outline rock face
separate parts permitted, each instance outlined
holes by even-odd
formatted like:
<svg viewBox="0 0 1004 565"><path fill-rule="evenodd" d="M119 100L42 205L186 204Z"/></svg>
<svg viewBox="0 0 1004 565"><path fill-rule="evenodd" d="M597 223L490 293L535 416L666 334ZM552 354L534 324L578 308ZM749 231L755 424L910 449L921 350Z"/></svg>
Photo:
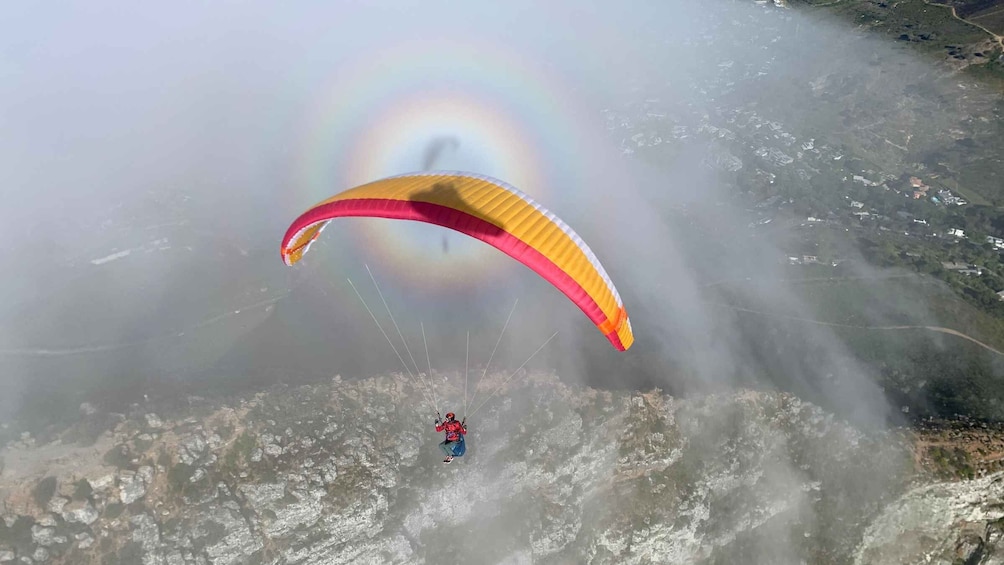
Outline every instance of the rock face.
<svg viewBox="0 0 1004 565"><path fill-rule="evenodd" d="M1004 486L1000 477L906 489L913 470L909 447L895 433L865 434L790 396L748 392L683 400L658 393L612 393L566 386L550 375L531 375L470 420L468 455L443 465L429 414L407 379L389 377L263 393L232 407L206 407L196 414L138 415L117 425L111 454L94 455L119 466L81 465L91 476L65 475L1 485L10 504L0 527L0 560L31 563L273 564L430 563L450 554L456 562L501 563L908 563L933 554L970 563L995 563Z"/></svg>
<svg viewBox="0 0 1004 565"><path fill-rule="evenodd" d="M934 563L950 565L957 563L990 565L1004 563L1004 546L1001 542L1004 531L1004 472L975 480L955 483L942 483L915 488L888 506L866 530L862 544L855 556L855 564L888 563Z"/></svg>

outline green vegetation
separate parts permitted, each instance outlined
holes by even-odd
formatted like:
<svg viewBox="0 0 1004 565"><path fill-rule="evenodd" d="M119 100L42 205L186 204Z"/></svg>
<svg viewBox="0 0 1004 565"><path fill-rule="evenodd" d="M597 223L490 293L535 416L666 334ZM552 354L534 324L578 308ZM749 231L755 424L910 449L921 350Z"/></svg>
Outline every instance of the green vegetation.
<svg viewBox="0 0 1004 565"><path fill-rule="evenodd" d="M997 317L1004 317L1004 304L997 292L1004 290L1004 267L997 252L966 242L947 246L927 245L912 242L898 245L886 238L861 237L862 252L869 261L879 266L907 268L917 273L931 275L947 283L958 296L985 313ZM966 274L967 270L975 270L981 274ZM946 265L975 268L946 268ZM995 339L996 343L1004 344L1004 342ZM998 335L999 328L992 331ZM999 336L1004 337L1003 331Z"/></svg>
<svg viewBox="0 0 1004 565"><path fill-rule="evenodd" d="M227 441L231 439L235 430L234 426L229 423L219 427L216 431L217 433L223 441Z"/></svg>
<svg viewBox="0 0 1004 565"><path fill-rule="evenodd" d="M976 42L990 38L987 32L974 25L954 17L949 7L919 0L903 0L896 2L887 2L867 0L848 1L818 0L788 0L793 7L803 6L823 9L859 26L871 29L902 41L910 41L929 51L940 53L949 50L942 45L947 42L956 44Z"/></svg>
<svg viewBox="0 0 1004 565"><path fill-rule="evenodd" d="M31 553L35 546L32 539L31 528L35 521L26 516L18 516L14 522L9 527L6 521L0 519L0 545L26 555Z"/></svg>
<svg viewBox="0 0 1004 565"><path fill-rule="evenodd" d="M128 447L124 445L120 445L112 448L103 456L103 461L106 463L123 469L128 467L131 463Z"/></svg>
<svg viewBox="0 0 1004 565"><path fill-rule="evenodd" d="M153 439L148 439L138 438L134 440L135 451L138 453L142 453L149 449L153 444Z"/></svg>
<svg viewBox="0 0 1004 565"><path fill-rule="evenodd" d="M241 468L245 468L250 460L251 455L257 444L253 435L249 432L245 430L234 442L224 457L220 470L223 475L229 474L234 475L239 473Z"/></svg>
<svg viewBox="0 0 1004 565"><path fill-rule="evenodd" d="M87 479L80 479L75 483L73 497L76 500L87 500L93 492L91 485Z"/></svg>
<svg viewBox="0 0 1004 565"><path fill-rule="evenodd" d="M804 245L824 262L843 259L842 253L853 248L859 249L867 262L881 267L906 269L921 275L930 275L944 282L956 295L984 313L1004 320L1004 301L997 293L1004 290L1004 262L999 251L987 240L988 236L1004 235L1004 210L985 206L944 207L901 197L889 203L852 191L850 197L867 201L877 219L844 219L837 226L848 226L845 231L838 227L818 228L798 233L804 240ZM983 334L1004 350L1004 323L984 323ZM963 230L965 238L946 235L953 229ZM805 198L810 207L820 206L819 202L810 195ZM941 296L939 302L928 307L941 308L947 297ZM829 276L842 276L840 268ZM970 314L959 319L964 322L969 321ZM883 196L892 192L878 190ZM986 315L979 320L986 321Z"/></svg>
<svg viewBox="0 0 1004 565"><path fill-rule="evenodd" d="M162 446L159 451L157 459L155 464L166 467L170 466L172 463L172 459L168 451Z"/></svg>
<svg viewBox="0 0 1004 565"><path fill-rule="evenodd" d="M979 26L1000 32L999 27L1004 19L997 11L976 9L978 2L970 2L974 9L961 11L960 16L969 20L964 21L954 16L949 6L923 0L882 1L866 0L837 1L829 0L788 0L793 7L814 8L825 10L843 20L901 42L913 44L921 51L960 64L967 64L966 73L975 70L984 72L983 78L989 78L1004 84L1004 67L997 59L1001 54L1000 46L994 42L990 33ZM975 46L968 50L965 46Z"/></svg>
<svg viewBox="0 0 1004 565"><path fill-rule="evenodd" d="M37 484L33 490L33 498L36 504L41 508L45 509L55 492L57 485L57 480L55 476L50 476L43 479Z"/></svg>
<svg viewBox="0 0 1004 565"><path fill-rule="evenodd" d="M885 95L862 74L858 87L874 95L866 98L838 90L833 92L840 103L840 121L833 123L836 116L825 117L824 109L811 114L811 121L802 136L821 125L830 124L816 138L838 146L849 158L844 160L849 174L859 174L868 169L896 174L906 171L924 177L934 192L945 187L974 205L1004 206L1004 178L1000 177L1003 149L1000 125L1004 105L996 94L1004 91L1004 50L988 31L954 17L950 8L921 0L886 1L868 0L790 0L793 7L817 14L826 13L838 20L922 54L941 65L940 73L948 80L934 80L920 68L911 69L912 74L896 75L895 65L887 65L882 74L891 76L887 85L917 104L905 115L895 107L887 105ZM987 12L986 1L947 0L952 4L969 7L968 14ZM990 12L1004 20L1004 6L999 0ZM905 156L875 140L909 148ZM975 90L967 79L989 87ZM834 185L836 179L822 179L823 184ZM860 124L870 124L866 133L859 130ZM806 100L815 100L809 93L801 91ZM987 97L973 94L982 89Z"/></svg>
<svg viewBox="0 0 1004 565"><path fill-rule="evenodd" d="M188 492L188 488L190 485L190 478L194 475L196 468L183 463L178 463L169 469L167 478L169 487L178 492L184 493Z"/></svg>
<svg viewBox="0 0 1004 565"><path fill-rule="evenodd" d="M1004 35L1004 3L1000 0L940 0L935 3L953 7L959 17L980 26L997 35Z"/></svg>
<svg viewBox="0 0 1004 565"><path fill-rule="evenodd" d="M934 446L929 449L929 455L935 466L934 473L941 479L973 479L975 476L975 470L972 465L969 455L965 450L959 447L952 447Z"/></svg>
<svg viewBox="0 0 1004 565"><path fill-rule="evenodd" d="M117 502L110 502L105 508L102 515L105 519L112 520L116 518L121 515L124 511L126 507L125 505Z"/></svg>
<svg viewBox="0 0 1004 565"><path fill-rule="evenodd" d="M796 319L786 317L788 312L739 313L737 324L750 339L768 378L777 379L780 373L770 371L785 355L809 369L817 363L814 341L806 338L806 327L823 324L841 338L855 358L861 361L882 387L893 406L906 408L905 417L912 419L932 417L949 419L961 414L980 420L1004 421L1004 366L1001 356L960 337L932 331L921 326L939 326L954 329L1000 350L1004 350L1004 319L985 313L955 295L948 286L930 277L913 275L882 279L840 278L851 273L840 267L817 266L813 268L792 267L793 279L801 270L806 282L791 285L799 299L810 307L811 312ZM825 395L797 380L777 384L829 409L837 409ZM743 303L743 293L719 289L728 303L757 310L757 304ZM887 329L894 326L916 326L902 329ZM852 375L833 375L835 379L848 378ZM779 344L784 344L784 351L778 351Z"/></svg>
<svg viewBox="0 0 1004 565"><path fill-rule="evenodd" d="M140 543L133 541L128 541L118 553L103 556L102 565L125 565L143 562L143 549Z"/></svg>

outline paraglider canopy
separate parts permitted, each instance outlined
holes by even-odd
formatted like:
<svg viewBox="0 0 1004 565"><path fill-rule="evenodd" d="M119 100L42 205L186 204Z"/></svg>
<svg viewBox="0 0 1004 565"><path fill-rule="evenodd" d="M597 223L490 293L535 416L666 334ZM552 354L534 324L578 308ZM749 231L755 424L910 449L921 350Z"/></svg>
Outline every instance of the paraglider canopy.
<svg viewBox="0 0 1004 565"><path fill-rule="evenodd" d="M394 176L348 189L309 208L290 225L282 241L281 252L283 261L290 266L299 261L331 220L339 217L362 216L419 221L446 227L483 241L521 262L552 284L576 304L618 350L624 351L632 345L634 338L628 315L613 283L594 253L566 223L524 193L502 181L474 173L439 171Z"/></svg>

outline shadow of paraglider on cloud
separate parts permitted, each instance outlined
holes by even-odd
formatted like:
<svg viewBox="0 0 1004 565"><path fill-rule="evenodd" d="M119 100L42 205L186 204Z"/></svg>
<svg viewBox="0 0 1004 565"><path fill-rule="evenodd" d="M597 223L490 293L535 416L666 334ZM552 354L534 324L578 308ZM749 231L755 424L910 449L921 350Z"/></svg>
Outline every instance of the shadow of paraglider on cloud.
<svg viewBox="0 0 1004 565"><path fill-rule="evenodd" d="M417 220L435 224L456 230L484 241L489 241L507 233L504 229L482 219L484 214L466 201L451 181L437 181L427 189L414 193L409 199L410 208L416 215Z"/></svg>
<svg viewBox="0 0 1004 565"><path fill-rule="evenodd" d="M458 138L453 136L440 136L429 141L423 152L422 171L430 171L436 163L443 152L448 148L455 150L459 147L460 142Z"/></svg>

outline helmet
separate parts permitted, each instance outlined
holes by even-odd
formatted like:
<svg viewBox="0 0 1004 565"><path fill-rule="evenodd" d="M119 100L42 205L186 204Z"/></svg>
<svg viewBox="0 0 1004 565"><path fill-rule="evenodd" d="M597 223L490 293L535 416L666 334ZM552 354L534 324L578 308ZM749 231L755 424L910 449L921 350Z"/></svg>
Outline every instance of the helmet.
<svg viewBox="0 0 1004 565"><path fill-rule="evenodd" d="M446 414L446 418L449 419L453 419L455 418L455 414L453 412L449 412Z"/></svg>

